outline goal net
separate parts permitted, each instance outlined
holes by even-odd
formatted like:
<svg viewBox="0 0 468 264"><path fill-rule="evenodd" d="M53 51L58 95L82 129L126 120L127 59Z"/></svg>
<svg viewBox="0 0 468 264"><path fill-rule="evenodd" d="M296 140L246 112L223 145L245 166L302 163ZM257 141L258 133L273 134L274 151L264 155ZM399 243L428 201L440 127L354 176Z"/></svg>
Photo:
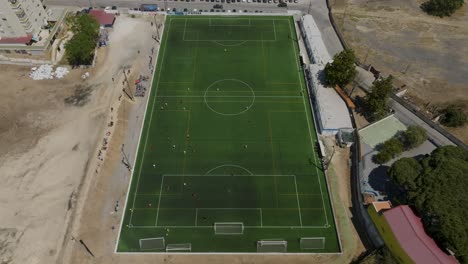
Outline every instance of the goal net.
<svg viewBox="0 0 468 264"><path fill-rule="evenodd" d="M216 222L218 223L214 223L214 230L215 234L220 235L239 235L243 234L244 228L244 226L242 222Z"/></svg>
<svg viewBox="0 0 468 264"><path fill-rule="evenodd" d="M305 238L301 238L300 241L300 248L304 250L311 249L323 249L325 245L325 237L307 237Z"/></svg>
<svg viewBox="0 0 468 264"><path fill-rule="evenodd" d="M139 241L140 249L143 250L150 250L161 249L165 249L165 238L163 237L159 237L157 238L150 238L140 239Z"/></svg>
<svg viewBox="0 0 468 264"><path fill-rule="evenodd" d="M181 244L168 244L166 247L166 252L170 252L187 251L191 252L191 243L185 243Z"/></svg>
<svg viewBox="0 0 468 264"><path fill-rule="evenodd" d="M287 252L287 241L283 240L259 240L261 241L257 241L257 252Z"/></svg>

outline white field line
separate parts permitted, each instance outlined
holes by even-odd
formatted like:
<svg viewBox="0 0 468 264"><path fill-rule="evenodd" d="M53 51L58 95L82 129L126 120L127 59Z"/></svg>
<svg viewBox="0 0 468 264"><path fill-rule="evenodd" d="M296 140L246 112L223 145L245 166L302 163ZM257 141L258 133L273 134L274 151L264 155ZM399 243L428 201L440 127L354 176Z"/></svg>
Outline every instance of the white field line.
<svg viewBox="0 0 468 264"><path fill-rule="evenodd" d="M222 174L216 175L211 175L213 174L208 175L198 174L164 174L163 177L191 177L189 176L198 177L295 177L295 175L234 175L236 176Z"/></svg>
<svg viewBox="0 0 468 264"><path fill-rule="evenodd" d="M185 41L186 30L187 24L187 19L185 19L184 29L183 34L183 41ZM172 20L171 21L172 23Z"/></svg>
<svg viewBox="0 0 468 264"><path fill-rule="evenodd" d="M274 33L275 41L277 40L276 28L275 24L275 20L272 20L273 24L273 29Z"/></svg>
<svg viewBox="0 0 468 264"><path fill-rule="evenodd" d="M147 129L147 133L145 139L145 143L143 149L143 154L142 152L143 157L146 150L146 144L148 137L149 128L151 127L151 122L153 115L155 102L156 102L157 93L161 72L162 66L164 62L164 58L166 51L166 46L168 37L166 36L164 45L159 47L164 49L161 62L161 67L159 67L158 78L155 89L154 94L150 116L150 118ZM134 207L136 198L136 194L138 190L140 177L141 173L141 168L144 159L142 157L140 164L138 174L136 187L134 197L132 204L132 208ZM143 129L145 124L147 109L145 109L145 113L143 119L142 129L140 135L139 142L137 147L137 151L135 157L135 162L138 155L139 148L141 145L141 136L143 133ZM133 215L133 211L131 211L129 221L130 225L132 220ZM168 27L167 32L169 32L171 21L170 19ZM133 176L134 176L132 172L132 177L130 181L130 185L132 184ZM128 199L129 193L127 193L127 201ZM124 211L126 209L127 203L126 203ZM157 61L156 61L155 64L157 68ZM149 100L146 107L148 108ZM154 80L154 72L152 77ZM125 214L125 211L122 213Z"/></svg>
<svg viewBox="0 0 468 264"><path fill-rule="evenodd" d="M236 95L230 96L221 96L223 95L217 96L195 96L197 95L189 96L181 96L173 95L175 96L167 95L165 96L158 96L161 98L205 98L203 97L210 98L251 98L254 96L234 96ZM303 98L303 96L273 96L275 95L269 96L259 96L255 95L255 97L260 98Z"/></svg>
<svg viewBox="0 0 468 264"><path fill-rule="evenodd" d="M313 154L315 163L315 167L320 190L323 208L323 209L325 216L326 224L328 227L328 220L327 211L325 205L321 183L320 178L320 174L317 167L318 164L313 141L312 140L312 134L309 119L308 120L307 107L305 101L305 96L303 97L304 109L304 114L305 114L309 132L309 137ZM295 44L291 38L292 45L294 52L294 59L296 63L298 75L299 80L302 85L303 83L303 79L301 77L300 73L300 69L298 61L298 56ZM292 35L294 29L291 28L291 24L290 20L288 20L289 22L290 32ZM302 87L301 88L305 86L303 84Z"/></svg>
<svg viewBox="0 0 468 264"><path fill-rule="evenodd" d="M294 181L296 193L296 197L297 201L298 211L299 215L300 225L303 226L302 221L301 209L299 199L297 184L296 180L296 176L294 176Z"/></svg>
<svg viewBox="0 0 468 264"><path fill-rule="evenodd" d="M157 207L158 206L156 215L155 226L157 226L159 214L160 208L160 206L162 194L163 189L164 175L162 177L160 191L158 202L158 203Z"/></svg>
<svg viewBox="0 0 468 264"><path fill-rule="evenodd" d="M127 191L126 199L125 203L120 222L119 232L117 238L115 247L114 252L117 253L119 243L123 225L124 218L130 196L130 187L131 189L132 182L134 175L134 167L133 167ZM143 121L138 140L138 143L135 155L133 164L136 164L136 162L141 141L141 137L143 132L144 126L144 121L145 121L149 103L149 97L151 94L152 90L152 86L154 79L155 73L154 75L154 71L151 78L151 85L149 89L151 89L148 94L148 100L145 109L143 117ZM133 215L133 211L132 213L131 211L130 216L129 224L131 224L131 219ZM164 24L163 30L161 34L161 37L163 37L165 28ZM161 44L158 51L158 57L161 50ZM154 63L155 67L157 67L157 58ZM133 204L133 206L135 201L136 195L136 190L135 193ZM155 96L156 98L157 87L156 88L155 92ZM165 46L163 46L164 50L163 55L165 52ZM166 23L166 20L164 20L164 23Z"/></svg>
<svg viewBox="0 0 468 264"><path fill-rule="evenodd" d="M260 209L260 223L261 225L259 226L263 227L263 213L262 208L258 208Z"/></svg>
<svg viewBox="0 0 468 264"><path fill-rule="evenodd" d="M318 226L268 226L262 225L264 226L244 226L244 228L253 229L289 229L293 228L298 229L328 229L322 225ZM172 228L177 229L175 228L185 229L189 229L208 228L212 229L214 225L204 226L199 226L201 225L195 226L175 226L165 225L163 226L133 226L128 228L132 228L148 229L163 228Z"/></svg>

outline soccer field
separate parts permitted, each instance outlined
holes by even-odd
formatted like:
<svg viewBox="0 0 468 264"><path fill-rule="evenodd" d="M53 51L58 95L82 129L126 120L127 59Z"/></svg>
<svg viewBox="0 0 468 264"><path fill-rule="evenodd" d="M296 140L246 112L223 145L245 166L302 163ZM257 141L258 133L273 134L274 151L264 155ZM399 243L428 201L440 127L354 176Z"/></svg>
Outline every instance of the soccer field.
<svg viewBox="0 0 468 264"><path fill-rule="evenodd" d="M339 244L325 178L317 153L317 140L303 76L300 66L293 19L289 17L247 17L167 16L153 83L150 95L117 247L118 252L302 252L340 252Z"/></svg>

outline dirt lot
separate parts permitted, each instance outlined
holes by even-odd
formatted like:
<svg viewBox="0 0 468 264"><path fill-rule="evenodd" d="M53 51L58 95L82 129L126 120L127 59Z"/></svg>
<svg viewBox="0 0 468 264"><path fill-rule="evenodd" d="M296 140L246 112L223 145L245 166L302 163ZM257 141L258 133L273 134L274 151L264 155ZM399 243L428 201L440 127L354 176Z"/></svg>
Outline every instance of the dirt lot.
<svg viewBox="0 0 468 264"><path fill-rule="evenodd" d="M98 166L97 147L102 144L102 140L113 127L106 126L113 117L111 107L117 108L120 102L119 98L122 93L122 68L134 65L137 60L144 61L147 68L147 54L154 41L128 41L151 38L151 33L145 35L152 30L149 21L121 17L117 21L115 29L111 36L111 46L98 50L97 67L86 69L74 69L63 79L35 81L27 77L31 67L0 65L0 135L0 178L2 182L0 189L0 263L67 263L61 261L61 252L65 237L71 228L69 224L76 214L76 200L84 194L82 186L86 179L96 178L94 166ZM91 77L85 80L80 79L85 72L89 72ZM148 52L138 55L136 50L145 48Z"/></svg>
<svg viewBox="0 0 468 264"><path fill-rule="evenodd" d="M427 15L419 7L423 0L370 1L362 0L332 0L334 17L347 42L356 52L362 63L374 65L377 69L386 74L391 74L398 79L397 84L406 86L411 101L424 109L430 110L450 103L461 104L468 110L468 50L468 4L459 10L450 18L440 18ZM450 130L468 144L468 125L464 128Z"/></svg>

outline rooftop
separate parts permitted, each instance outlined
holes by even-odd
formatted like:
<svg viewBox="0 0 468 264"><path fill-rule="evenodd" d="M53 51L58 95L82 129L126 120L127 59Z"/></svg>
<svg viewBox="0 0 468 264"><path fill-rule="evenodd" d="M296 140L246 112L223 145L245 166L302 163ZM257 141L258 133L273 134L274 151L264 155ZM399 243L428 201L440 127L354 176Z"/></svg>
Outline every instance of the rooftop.
<svg viewBox="0 0 468 264"><path fill-rule="evenodd" d="M341 129L352 128L352 125L348 110L344 101L333 88L327 88L322 84L323 80L323 73L324 65L310 64L311 81L313 86L312 88L317 100L316 101L317 106L320 113L319 120L321 127L321 133L327 130L337 130Z"/></svg>
<svg viewBox="0 0 468 264"><path fill-rule="evenodd" d="M5 38L1 38L0 36L0 44L27 44L31 41L32 37L32 35L28 35L23 37Z"/></svg>
<svg viewBox="0 0 468 264"><path fill-rule="evenodd" d="M359 134L362 140L368 145L373 148L391 138L395 136L398 132L403 131L407 129L405 125L402 122L392 115L389 116L367 126L359 130Z"/></svg>
<svg viewBox="0 0 468 264"><path fill-rule="evenodd" d="M114 24L115 16L116 15L107 13L103 10L98 10L94 9L89 12L89 15L93 16L98 21L101 26L113 25Z"/></svg>
<svg viewBox="0 0 468 264"><path fill-rule="evenodd" d="M319 64L325 64L332 60L332 59L322 39L321 33L316 24L314 18L310 15L304 15L302 19L303 26L308 39L308 41L312 50L313 55L314 63Z"/></svg>
<svg viewBox="0 0 468 264"><path fill-rule="evenodd" d="M377 202L372 202L372 206L373 206L375 211L378 213L383 210L391 209L392 207L392 205L390 201L379 201Z"/></svg>
<svg viewBox="0 0 468 264"><path fill-rule="evenodd" d="M444 253L437 245L432 238L427 235L424 229L420 218L415 215L410 207L406 205L403 205L384 212L383 214L392 231L398 242L412 260L416 263L432 264L449 263L458 263L455 258Z"/></svg>

